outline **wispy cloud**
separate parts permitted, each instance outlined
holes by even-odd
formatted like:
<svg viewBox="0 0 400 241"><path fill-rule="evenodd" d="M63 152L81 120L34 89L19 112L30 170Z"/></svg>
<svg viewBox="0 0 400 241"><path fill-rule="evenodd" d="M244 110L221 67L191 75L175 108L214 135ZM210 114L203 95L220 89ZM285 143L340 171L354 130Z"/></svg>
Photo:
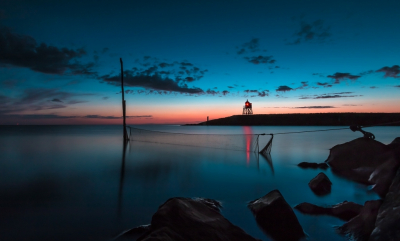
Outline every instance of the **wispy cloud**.
<svg viewBox="0 0 400 241"><path fill-rule="evenodd" d="M399 73L400 75L400 66L398 65L393 65L392 67L388 67L386 66L381 68L381 69L375 71L377 72L381 72L385 73L384 77L400 78Z"/></svg>
<svg viewBox="0 0 400 241"><path fill-rule="evenodd" d="M83 48L73 49L62 47L62 48L45 44L45 43L38 44L34 38L26 35L21 35L14 33L7 27L0 27L0 64L28 68L34 71L49 74L55 74L59 75L63 74L84 75L95 75L96 73L92 70L95 65L93 62L83 64L77 60L88 53Z"/></svg>
<svg viewBox="0 0 400 241"><path fill-rule="evenodd" d="M331 93L319 95L304 95L299 97L299 99L324 99L339 98L343 98L358 97L363 95L353 95L353 92L340 92L338 93Z"/></svg>
<svg viewBox="0 0 400 241"><path fill-rule="evenodd" d="M258 65L259 64L272 64L276 62L276 60L272 58L274 57L272 56L264 56L260 55L258 56L248 57L244 57L244 59L245 59L250 63Z"/></svg>
<svg viewBox="0 0 400 241"><path fill-rule="evenodd" d="M335 74L326 76L329 78L332 78L334 80L334 84L339 84L341 81L348 80L354 81L361 77L362 76L352 75L348 73L344 73L336 72Z"/></svg>
<svg viewBox="0 0 400 241"><path fill-rule="evenodd" d="M330 28L330 26L325 26L323 20L319 19L315 21L310 23L303 21L300 22L300 30L299 30L294 34L295 40L292 41L287 44L299 44L303 42L316 42L323 43L331 37Z"/></svg>
<svg viewBox="0 0 400 241"><path fill-rule="evenodd" d="M146 56L141 60L136 60L136 63L143 67L139 68L135 67L130 70L124 70L124 85L128 87L141 87L147 89L147 94L167 94L171 93L192 94L206 94L201 88L193 87L189 87L188 84L201 79L208 70L202 69L187 61L177 62L177 61L169 63L165 62L153 57ZM120 75L105 75L100 77L101 81L114 85L120 86Z"/></svg>
<svg viewBox="0 0 400 241"><path fill-rule="evenodd" d="M238 49L237 54L239 55L247 53L252 53L261 51L261 49L259 47L259 40L258 38L254 38L250 40L250 41L243 44L235 48L237 48Z"/></svg>
<svg viewBox="0 0 400 241"><path fill-rule="evenodd" d="M288 86L284 85L285 86L279 86L278 89L275 90L278 92L285 92L289 91L294 90L294 89Z"/></svg>

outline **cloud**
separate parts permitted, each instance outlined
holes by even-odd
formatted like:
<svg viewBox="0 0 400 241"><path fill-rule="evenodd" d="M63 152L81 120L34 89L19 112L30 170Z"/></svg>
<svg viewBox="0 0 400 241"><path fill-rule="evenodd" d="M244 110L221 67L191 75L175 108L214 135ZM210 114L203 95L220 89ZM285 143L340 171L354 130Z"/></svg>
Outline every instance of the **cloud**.
<svg viewBox="0 0 400 241"><path fill-rule="evenodd" d="M73 49L54 47L56 46L50 46L44 43L38 44L35 39L29 36L16 34L6 27L0 27L0 64L28 68L34 71L49 74L55 74L59 75L63 74L84 75L96 75L92 70L94 63L90 63L82 64L77 60L88 53L83 48Z"/></svg>
<svg viewBox="0 0 400 241"><path fill-rule="evenodd" d="M319 73L312 73L313 76L325 77L323 74Z"/></svg>
<svg viewBox="0 0 400 241"><path fill-rule="evenodd" d="M260 51L259 46L259 40L258 38L254 38L250 40L251 41L245 43L238 47L235 48L239 49L237 52L238 56L239 55L249 52L256 52Z"/></svg>
<svg viewBox="0 0 400 241"><path fill-rule="evenodd" d="M102 97L103 100L105 100L109 99L109 97Z"/></svg>
<svg viewBox="0 0 400 241"><path fill-rule="evenodd" d="M393 86L399 88L400 88L400 85L396 85L398 86Z"/></svg>
<svg viewBox="0 0 400 241"><path fill-rule="evenodd" d="M230 86L226 86L229 88L234 88L236 87Z"/></svg>
<svg viewBox="0 0 400 241"><path fill-rule="evenodd" d="M68 105L86 102L86 101L77 100L71 99L78 96L82 96L93 95L91 94L79 94L61 91L56 89L33 88L35 89L27 89L22 92L19 96L11 98L12 97L4 97L0 98L0 114L16 114L20 113L24 111L39 111L44 110L65 108L69 106Z"/></svg>
<svg viewBox="0 0 400 241"><path fill-rule="evenodd" d="M269 96L269 90L265 90L261 91L257 90L244 90L244 91L246 94L253 93L258 95L251 95L251 97L256 97L256 96L260 97L264 97ZM247 95L244 96L247 97Z"/></svg>
<svg viewBox="0 0 400 241"><path fill-rule="evenodd" d="M178 80L174 80L166 76L162 76L157 74L149 75L143 72L136 72L128 70L124 72L124 85L134 87L141 87L156 90L164 90L170 92L174 92L190 94L201 94L205 92L202 89L194 87L192 88L188 87L186 84L182 83ZM101 77L102 80L107 83L119 86L120 84L120 76L116 75L113 76L107 75Z"/></svg>
<svg viewBox="0 0 400 241"><path fill-rule="evenodd" d="M337 72L333 75L329 75L326 77L331 78L334 80L334 84L339 84L341 81L349 79L349 80L354 81L361 77L362 76L352 75L348 73L343 73Z"/></svg>
<svg viewBox="0 0 400 241"><path fill-rule="evenodd" d="M272 64L276 62L276 60L272 58L274 57L272 56L264 56L258 55L260 56L247 57L243 57L249 62L255 64Z"/></svg>
<svg viewBox="0 0 400 241"><path fill-rule="evenodd" d="M368 70L370 71L365 71L360 73L359 75L362 76L374 73L374 71L372 70Z"/></svg>
<svg viewBox="0 0 400 241"><path fill-rule="evenodd" d="M301 81L301 86L296 88L297 89L304 89L309 86L308 83L308 81L303 81L302 83Z"/></svg>
<svg viewBox="0 0 400 241"><path fill-rule="evenodd" d="M375 86L372 86L369 88L374 89L379 88Z"/></svg>
<svg viewBox="0 0 400 241"><path fill-rule="evenodd" d="M303 106L301 107L294 107L292 108L301 109L318 109L333 108L337 108L333 106Z"/></svg>
<svg viewBox="0 0 400 241"><path fill-rule="evenodd" d="M122 119L122 116L109 116L93 115L85 115L87 116L83 116L83 118L96 119ZM142 116L126 116L126 118L152 118L152 115L144 115Z"/></svg>
<svg viewBox="0 0 400 241"><path fill-rule="evenodd" d="M400 78L399 73L400 75L400 66L398 65L393 65L392 67L388 67L386 66L381 68L381 69L375 71L378 72L383 72L385 73L384 77Z"/></svg>
<svg viewBox="0 0 400 241"><path fill-rule="evenodd" d="M286 92L288 91L295 90L293 88L286 86L279 86L277 90L276 88L277 93L278 91L282 92Z"/></svg>
<svg viewBox="0 0 400 241"><path fill-rule="evenodd" d="M215 96L213 95L218 95L221 93L219 91L215 91L215 90L208 89L206 92L206 94L207 94Z"/></svg>
<svg viewBox="0 0 400 241"><path fill-rule="evenodd" d="M222 94L225 96L230 93L229 91L225 90L221 92L223 93Z"/></svg>
<svg viewBox="0 0 400 241"><path fill-rule="evenodd" d="M311 23L309 23L302 21L300 23L300 30L298 31L294 34L295 38L296 39L292 42L288 43L289 44L299 44L303 42L317 42L322 43L326 41L331 35L330 30L330 26L324 26L323 20L319 19Z"/></svg>
<svg viewBox="0 0 400 241"><path fill-rule="evenodd" d="M349 95L353 93L354 92L340 92L338 93L331 93L319 95L308 95L300 96L299 100L300 99L324 99L337 98L341 98L358 97L363 95Z"/></svg>
<svg viewBox="0 0 400 241"><path fill-rule="evenodd" d="M124 85L132 87L141 87L147 89L146 94L169 94L173 93L190 94L205 94L206 92L199 88L195 87L189 87L188 84L201 79L208 70L206 69L201 69L188 61L174 62L170 63L163 61L161 63L159 59L149 56L144 56L142 60L138 59L135 61L137 65L144 66L144 68L133 67L132 69L124 71ZM120 75L115 74L113 75L110 74L99 77L100 80L109 84L120 86ZM136 92L139 94L144 92Z"/></svg>
<svg viewBox="0 0 400 241"><path fill-rule="evenodd" d="M332 85L326 82L322 83L323 82L317 82L317 85L322 86L326 88L332 87Z"/></svg>
<svg viewBox="0 0 400 241"><path fill-rule="evenodd" d="M261 97L265 97L270 95L266 92L269 92L267 90L265 91L258 92L258 96Z"/></svg>

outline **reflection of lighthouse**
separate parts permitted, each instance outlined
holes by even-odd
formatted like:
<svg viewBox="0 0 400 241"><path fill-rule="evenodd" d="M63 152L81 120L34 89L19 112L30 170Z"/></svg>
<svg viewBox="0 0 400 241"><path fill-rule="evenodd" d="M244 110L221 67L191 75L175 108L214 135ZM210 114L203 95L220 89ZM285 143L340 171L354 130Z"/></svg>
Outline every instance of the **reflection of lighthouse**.
<svg viewBox="0 0 400 241"><path fill-rule="evenodd" d="M245 102L245 106L243 108L243 115L249 115L253 114L252 107L252 102L251 104L248 100Z"/></svg>
<svg viewBox="0 0 400 241"><path fill-rule="evenodd" d="M253 133L252 132L252 128L248 126L244 126L243 129L245 136L246 140L246 163L249 164L250 160L250 154L252 147L252 137Z"/></svg>

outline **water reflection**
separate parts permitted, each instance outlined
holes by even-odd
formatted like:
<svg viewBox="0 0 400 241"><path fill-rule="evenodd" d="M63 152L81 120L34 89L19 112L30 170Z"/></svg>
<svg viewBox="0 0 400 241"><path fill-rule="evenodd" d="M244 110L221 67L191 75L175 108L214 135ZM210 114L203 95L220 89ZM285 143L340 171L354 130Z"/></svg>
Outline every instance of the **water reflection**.
<svg viewBox="0 0 400 241"><path fill-rule="evenodd" d="M253 135L252 128L249 126L243 126L243 131L245 135L246 145L246 161L247 165L249 165L250 159L250 152L254 151L251 149L253 141Z"/></svg>
<svg viewBox="0 0 400 241"><path fill-rule="evenodd" d="M122 158L121 168L120 175L119 189L118 196L118 200L117 217L119 221L121 218L122 207L123 185L125 173L125 162L127 147L129 142L127 141L123 141Z"/></svg>

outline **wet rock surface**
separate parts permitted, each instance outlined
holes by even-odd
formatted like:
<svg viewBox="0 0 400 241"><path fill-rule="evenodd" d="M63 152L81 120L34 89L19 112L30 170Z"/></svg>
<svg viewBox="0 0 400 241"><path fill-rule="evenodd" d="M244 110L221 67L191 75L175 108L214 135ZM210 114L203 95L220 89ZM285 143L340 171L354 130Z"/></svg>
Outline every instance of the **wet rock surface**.
<svg viewBox="0 0 400 241"><path fill-rule="evenodd" d="M375 227L370 236L370 241L376 241L380 240L391 241L400 240L400 169L399 169L382 204L379 209L377 218L375 223Z"/></svg>
<svg viewBox="0 0 400 241"><path fill-rule="evenodd" d="M312 204L304 202L294 207L294 208L302 213L306 214L317 215L328 215L332 216L337 217L343 220L348 221L358 215L363 207L362 205L351 202L344 201L344 202L335 205L330 207L322 207Z"/></svg>
<svg viewBox="0 0 400 241"><path fill-rule="evenodd" d="M306 162L302 162L298 164L299 167L303 168L307 168L318 169L316 168L324 169L324 170L328 168L329 166L325 163L316 163Z"/></svg>
<svg viewBox="0 0 400 241"><path fill-rule="evenodd" d="M293 210L285 200L282 195L278 190L273 190L264 196L249 203L248 206L254 215L257 223L264 232L275 240L279 241L281 240L290 241L299 240L305 236L304 232Z"/></svg>
<svg viewBox="0 0 400 241"><path fill-rule="evenodd" d="M226 241L231 240L255 241L257 240L246 233L240 228L234 225L221 215L219 209L220 205L217 201L210 199L195 199L176 197L168 200L163 204L159 208L153 216L149 230L137 239L145 241L152 240L166 240L183 241L192 240L207 241L211 240Z"/></svg>
<svg viewBox="0 0 400 241"><path fill-rule="evenodd" d="M343 225L338 228L338 232L347 236L351 240L361 241L365 241L369 240L371 232L375 229L375 223L377 216L379 208L382 202L381 200L374 200L372 201L367 201L361 211L360 214L355 217Z"/></svg>
<svg viewBox="0 0 400 241"><path fill-rule="evenodd" d="M321 172L308 183L309 186L314 193L318 195L325 195L331 192L331 186L332 184L328 177L323 173Z"/></svg>

